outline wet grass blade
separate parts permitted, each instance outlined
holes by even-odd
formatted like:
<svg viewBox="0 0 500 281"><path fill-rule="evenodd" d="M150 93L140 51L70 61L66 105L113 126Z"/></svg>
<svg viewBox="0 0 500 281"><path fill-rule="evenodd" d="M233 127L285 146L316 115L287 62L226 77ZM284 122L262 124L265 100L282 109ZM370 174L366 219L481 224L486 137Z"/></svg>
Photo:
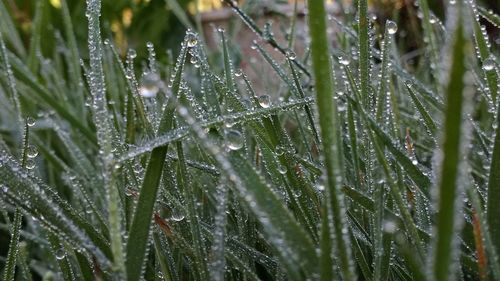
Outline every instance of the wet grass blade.
<svg viewBox="0 0 500 281"><path fill-rule="evenodd" d="M359 79L361 100L362 104L366 104L369 98L370 68L370 61L371 57L370 48L369 29L368 12L368 7L367 0L358 0L358 8L359 18L357 24L358 33L359 41L358 39L359 62L358 70L359 74Z"/></svg>
<svg viewBox="0 0 500 281"><path fill-rule="evenodd" d="M456 221L458 218L458 211L460 207L456 198L460 192L458 187L459 183L459 169L461 161L460 156L463 135L462 122L465 84L464 81L466 51L467 43L464 37L464 32L461 20L460 15L453 38L451 64L449 81L446 87L446 105L444 121L444 129L442 149L443 151L443 157L439 167L439 174L437 204L438 211L436 215L436 225L437 231L435 248L433 252L433 277L437 280L453 280L455 275L454 256L456 244L455 233L457 232L456 225Z"/></svg>
<svg viewBox="0 0 500 281"><path fill-rule="evenodd" d="M348 240L348 231L343 230L346 226L343 196L341 192L342 176L341 141L339 129L340 125L338 121L337 105L333 97L334 90L332 67L330 63L330 59L326 28L325 4L319 0L309 0L309 28L311 32L311 51L315 83L316 101L319 115L320 135L323 142L322 147L324 153L327 187L326 203L328 207L323 216L324 221L333 217L333 222L323 223L323 227L333 225L333 229L327 229L333 233L322 235L324 239L329 240L334 236L334 253L338 256L340 269L343 279L349 281L356 279L351 263L352 260ZM332 254L330 246L331 242L323 241L322 258L329 259ZM332 268L323 268L321 272L323 281L333 278Z"/></svg>
<svg viewBox="0 0 500 281"><path fill-rule="evenodd" d="M129 233L129 237L126 249L126 259L127 277L131 280L136 280L140 278L149 242L149 238L152 216L164 163L168 149L168 145L164 145L153 149L151 153L142 185ZM187 46L184 42L175 69L172 85L172 94L174 98L178 96L185 61L187 52ZM173 101L169 101L163 113L158 130L158 134L166 133L172 129L175 109L175 105Z"/></svg>
<svg viewBox="0 0 500 281"><path fill-rule="evenodd" d="M11 226L11 238L3 275L3 280L7 281L11 281L15 280L15 267L18 254L20 233L22 225L22 214L20 209L16 208L14 215L14 219Z"/></svg>
<svg viewBox="0 0 500 281"><path fill-rule="evenodd" d="M251 164L238 153L232 153L227 159L234 170L234 175L238 177L241 181L235 182L235 188L239 194L246 202L256 215L258 220L263 224L263 230L271 243L276 247L277 253L286 269L289 277L293 280L304 280L303 271L309 276L317 275L318 261L312 242L303 229L291 215L283 204L270 189L260 175L256 172Z"/></svg>
<svg viewBox="0 0 500 281"><path fill-rule="evenodd" d="M38 56L40 52L40 46L42 34L42 25L44 16L45 6L47 2L43 0L37 2L35 10L35 16L33 20L32 27L33 30L31 34L30 45L27 64L30 70L34 73L38 73L38 68L39 58Z"/></svg>
<svg viewBox="0 0 500 281"><path fill-rule="evenodd" d="M4 3L4 1L0 1L0 32L6 36L7 36L9 43L13 46L16 51L16 53L22 57L26 57L26 51L18 31L17 30L13 21L10 13Z"/></svg>

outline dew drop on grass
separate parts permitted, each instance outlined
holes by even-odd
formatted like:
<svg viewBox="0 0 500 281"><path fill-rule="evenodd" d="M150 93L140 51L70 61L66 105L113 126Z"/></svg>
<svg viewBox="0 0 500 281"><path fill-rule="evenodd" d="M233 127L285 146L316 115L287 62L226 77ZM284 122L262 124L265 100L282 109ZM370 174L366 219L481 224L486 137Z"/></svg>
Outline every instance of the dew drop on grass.
<svg viewBox="0 0 500 281"><path fill-rule="evenodd" d="M62 249L58 249L55 254L55 256L57 260L61 260L65 258L65 251Z"/></svg>
<svg viewBox="0 0 500 281"><path fill-rule="evenodd" d="M270 96L268 95L260 95L258 98L258 102L261 107L264 108L269 108L271 104Z"/></svg>
<svg viewBox="0 0 500 281"><path fill-rule="evenodd" d="M29 145L26 152L28 157L30 158L34 158L38 155L38 151L35 146Z"/></svg>
<svg viewBox="0 0 500 281"><path fill-rule="evenodd" d="M243 73L241 69L239 69L235 71L235 76L237 77L241 77Z"/></svg>
<svg viewBox="0 0 500 281"><path fill-rule="evenodd" d="M345 65L343 66L348 66L350 63L350 61L348 57L343 56L339 56L338 59L340 64Z"/></svg>
<svg viewBox="0 0 500 281"><path fill-rule="evenodd" d="M275 154L278 156L280 156L284 154L285 150L282 146L277 146L275 150Z"/></svg>
<svg viewBox="0 0 500 281"><path fill-rule="evenodd" d="M198 44L198 40L195 33L189 32L187 35L187 45L189 48L193 48L194 47Z"/></svg>
<svg viewBox="0 0 500 281"><path fill-rule="evenodd" d="M176 208L175 207L172 211L170 218L170 220L177 222L182 221L185 217L184 213L178 209Z"/></svg>
<svg viewBox="0 0 500 281"><path fill-rule="evenodd" d="M238 150L242 148L244 143L243 137L241 133L239 131L233 130L229 130L226 134L226 143L227 147L231 150Z"/></svg>
<svg viewBox="0 0 500 281"><path fill-rule="evenodd" d="M296 53L292 50L287 50L286 53L286 57L291 60L295 60L297 57Z"/></svg>
<svg viewBox="0 0 500 281"><path fill-rule="evenodd" d="M25 168L29 170L31 170L35 168L36 164L34 160L35 159L30 158L26 160Z"/></svg>
<svg viewBox="0 0 500 281"><path fill-rule="evenodd" d="M391 20L387 21L386 26L388 33L388 34L392 35L396 33L398 28L397 24L393 21L389 21Z"/></svg>
<svg viewBox="0 0 500 281"><path fill-rule="evenodd" d="M391 233L392 234L396 232L398 227L397 226L396 222L395 222L392 220L387 220L383 222L383 231L387 233Z"/></svg>
<svg viewBox="0 0 500 281"><path fill-rule="evenodd" d="M285 165L280 164L279 163L277 168L279 173L283 175L285 175L287 173L287 169Z"/></svg>
<svg viewBox="0 0 500 281"><path fill-rule="evenodd" d="M493 58L487 58L483 63L483 69L486 71L490 71L494 70L495 66L495 62Z"/></svg>
<svg viewBox="0 0 500 281"><path fill-rule="evenodd" d="M159 90L159 86L160 78L158 74L150 72L150 73L145 74L142 79L141 84L139 91L140 95L147 98L154 97L156 96Z"/></svg>
<svg viewBox="0 0 500 281"><path fill-rule="evenodd" d="M127 56L131 59L135 59L137 57L137 53L134 49L130 49L128 52Z"/></svg>
<svg viewBox="0 0 500 281"><path fill-rule="evenodd" d="M28 117L26 121L28 126L31 127L33 127L36 123L35 119L31 117Z"/></svg>

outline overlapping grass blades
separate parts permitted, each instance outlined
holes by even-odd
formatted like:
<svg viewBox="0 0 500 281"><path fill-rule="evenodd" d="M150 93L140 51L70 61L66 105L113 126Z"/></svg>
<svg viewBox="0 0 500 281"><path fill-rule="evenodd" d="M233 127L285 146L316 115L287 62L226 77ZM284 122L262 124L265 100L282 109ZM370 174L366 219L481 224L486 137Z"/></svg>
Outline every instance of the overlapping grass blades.
<svg viewBox="0 0 500 281"><path fill-rule="evenodd" d="M189 29L174 64L169 57L155 60L162 53L148 43L149 58L141 68L132 49L124 56L111 40L101 41L100 0L88 0L89 58L81 58L68 3L62 0L60 12L63 24L57 47L65 52L41 53L39 33L31 34L29 47L23 46L4 3L0 1L0 67L5 75L0 75L0 205L2 220L0 230L13 233L3 278L9 280L28 280L56 274L63 280L313 280L497 280L500 276L498 263L500 215L494 206L500 179L500 143L498 93L498 56L480 23L480 17L498 26L498 15L475 5L474 1L454 1L443 19L438 19L426 1L418 1L422 16L419 22L426 38L423 48L411 53L413 64L400 47L401 35L391 21L382 26L369 15L369 1L357 1L356 14L328 15L324 1L310 0L308 4L310 51L298 50L300 19L296 14L274 23L287 33L283 45L268 25L261 28L248 12L252 2L239 6L233 1L225 1L258 38L252 52L264 63L256 77L239 70L240 64L231 26L216 31L220 42L217 50L206 51L202 36ZM38 8L32 30L42 29L43 8ZM176 13L190 27L186 14L178 9ZM457 8L474 17L452 15ZM444 28L449 33L441 38L437 31ZM40 1L36 6L48 5L48 1ZM476 63L471 47L476 46ZM263 76L277 77L275 82ZM340 28L342 33L328 32Z"/></svg>

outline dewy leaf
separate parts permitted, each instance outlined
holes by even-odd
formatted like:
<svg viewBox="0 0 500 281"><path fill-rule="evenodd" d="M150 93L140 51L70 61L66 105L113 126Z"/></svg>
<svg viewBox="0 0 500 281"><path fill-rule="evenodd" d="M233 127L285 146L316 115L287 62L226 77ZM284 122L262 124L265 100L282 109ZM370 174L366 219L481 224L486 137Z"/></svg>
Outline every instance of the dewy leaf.
<svg viewBox="0 0 500 281"><path fill-rule="evenodd" d="M359 16L357 28L358 28L358 34L359 38L358 42L359 60L359 68L358 66L360 84L361 98L361 103L364 104L368 101L370 77L370 60L371 58L369 32L369 24L367 12L368 8L367 0L358 0L358 10Z"/></svg>
<svg viewBox="0 0 500 281"><path fill-rule="evenodd" d="M130 229L126 252L127 279L136 280L140 279L148 245L152 216L164 163L168 149L168 145L164 145L153 149L149 160L135 211ZM185 39L178 58L173 76L172 89L172 93L173 97L177 97L180 87L188 46ZM173 123L175 107L174 101L170 100L165 109L158 130L158 134L166 133L173 128Z"/></svg>
<svg viewBox="0 0 500 281"><path fill-rule="evenodd" d="M323 227L329 226L333 223L333 229L328 229L329 233L323 234L322 259L330 260L332 256L329 238L334 237L335 253L338 257L341 274L344 280L350 281L356 279L354 271L351 264L352 260L349 245L348 231L344 230L347 226L345 219L344 199L341 189L343 171L341 155L340 123L338 120L337 105L334 99L333 76L326 30L326 22L325 3L320 0L308 0L309 12L309 28L311 32L311 51L313 66L313 76L315 80L316 101L319 115L320 135L323 142L322 147L324 153L327 187L326 205L327 209L322 218L329 223L323 223ZM327 263L322 263L321 279L330 281L333 277L332 267ZM333 217L333 222L328 220ZM328 230L323 228L324 233Z"/></svg>
<svg viewBox="0 0 500 281"><path fill-rule="evenodd" d="M462 154L460 151L462 146L463 130L462 126L463 104L466 85L464 81L464 75L466 71L465 62L468 44L464 37L464 31L461 12L458 8L457 23L456 29L453 36L450 75L446 89L446 105L444 121L444 128L442 149L443 157L439 167L439 174L437 203L436 225L437 231L435 248L433 252L433 273L435 280L454 280L455 272L454 262L455 254L458 249L453 249L458 246L457 240L454 236L460 231L456 227L460 207L456 198L460 195L459 183L460 175L460 164L462 160Z"/></svg>
<svg viewBox="0 0 500 281"><path fill-rule="evenodd" d="M93 100L92 111L97 130L97 137L102 165L102 169L101 173L106 193L110 242L113 255L113 274L124 279L125 269L125 258L122 240L122 220L120 208L120 200L114 172L115 168L113 150L112 137L114 133L110 120L111 115L108 110L104 74L102 62L103 52L100 31L101 0L87 0L87 8L86 13L88 20L88 44L90 60L90 72L88 76L88 81Z"/></svg>
<svg viewBox="0 0 500 281"><path fill-rule="evenodd" d="M283 204L270 189L261 176L255 171L253 166L237 152L231 154L227 159L234 170L235 175L239 178L234 186L240 196L247 203L249 208L256 214L257 218L263 225L263 229L271 243L275 246L282 262L286 268L291 279L296 280L302 280L300 271L304 271L309 276L317 275L318 261L312 242L303 229L291 215Z"/></svg>
<svg viewBox="0 0 500 281"><path fill-rule="evenodd" d="M73 245L77 245L93 254L102 267L109 268L110 264L111 252L107 241L99 234L95 228L71 207L69 203L60 198L52 188L44 184L37 178L30 175L14 160L4 151L0 151L0 176L2 179L2 183L0 196L4 199L15 204L40 221L43 226Z"/></svg>
<svg viewBox="0 0 500 281"><path fill-rule="evenodd" d="M20 234L22 223L22 214L19 208L16 208L14 216L14 220L12 224L11 234L11 238L8 251L7 258L3 274L3 281L11 281L15 280L15 270L16 260L18 255Z"/></svg>

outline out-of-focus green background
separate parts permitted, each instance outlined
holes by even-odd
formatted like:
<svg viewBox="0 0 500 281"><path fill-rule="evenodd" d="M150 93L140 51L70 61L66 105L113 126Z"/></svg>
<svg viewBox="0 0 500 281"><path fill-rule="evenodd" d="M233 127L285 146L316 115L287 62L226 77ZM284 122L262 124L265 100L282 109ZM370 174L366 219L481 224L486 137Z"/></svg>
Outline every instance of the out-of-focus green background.
<svg viewBox="0 0 500 281"><path fill-rule="evenodd" d="M176 9L187 16L187 21L196 27L195 14L197 10L207 12L219 9L223 6L220 0L102 0L102 20L104 28L104 38L113 38L123 55L127 48L134 48L140 56L146 54L146 42L152 42L160 50L177 49L186 28L186 21L179 20L178 13L174 13ZM34 18L36 7L38 1L46 1L43 19L44 23L42 46L42 53L51 51L58 40L54 40L54 30L61 30L60 0L1 0L10 12L23 36L24 45L29 45L32 18ZM379 22L384 22L386 18L392 18L396 17L401 30L406 30L418 42L419 32L416 15L415 0L370 0L371 11L376 14ZM83 56L85 58L87 21L85 17L85 0L66 0L69 6L78 43ZM256 2L246 7L264 7L279 3L294 2L294 0L246 0L246 2ZM443 18L445 0L428 1L432 9L438 17ZM480 0L478 1L483 6L498 12L500 8L500 1ZM356 0L343 0L344 6L356 5ZM410 49L418 48L418 46L406 46ZM159 52L160 59L163 54ZM492 38L497 38L496 33ZM241 6L243 1L239 0Z"/></svg>

